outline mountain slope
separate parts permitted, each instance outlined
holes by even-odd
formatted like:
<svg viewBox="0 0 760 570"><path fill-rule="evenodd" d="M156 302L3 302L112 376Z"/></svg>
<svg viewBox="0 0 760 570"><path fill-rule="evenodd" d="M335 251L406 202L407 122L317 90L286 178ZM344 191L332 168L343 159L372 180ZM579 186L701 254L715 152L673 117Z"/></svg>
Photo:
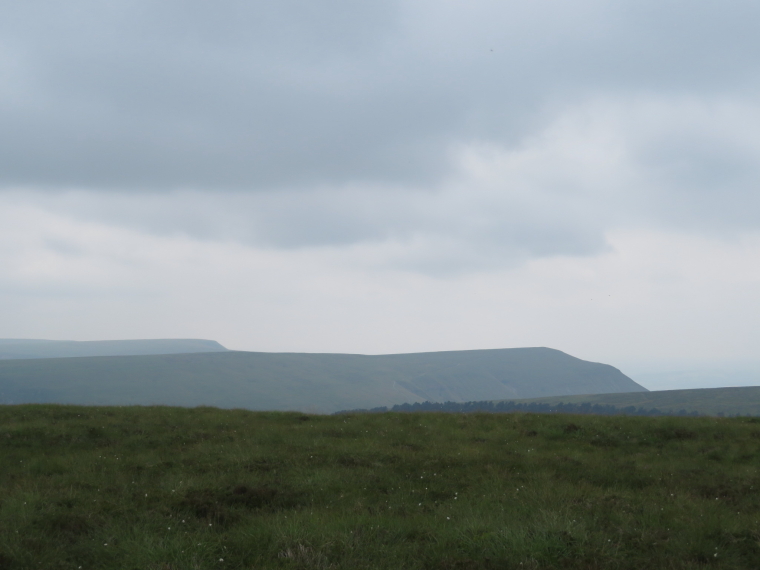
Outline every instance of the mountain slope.
<svg viewBox="0 0 760 570"><path fill-rule="evenodd" d="M662 411L679 411L683 409L689 412L695 411L702 414L713 415L721 414L728 415L760 415L760 387L729 387L725 388L709 388L609 394L605 393L595 394L523 399L515 402L535 402L552 404L565 403L579 404L584 403L611 405L622 408L630 406L648 409L656 408Z"/></svg>
<svg viewBox="0 0 760 570"><path fill-rule="evenodd" d="M197 339L161 339L139 340L91 341L66 341L19 339L0 339L0 359L22 359L76 357L111 356L188 353L207 352L224 352L228 350L216 341Z"/></svg>
<svg viewBox="0 0 760 570"><path fill-rule="evenodd" d="M216 353L17 360L0 360L0 403L65 403L95 405L163 404L185 406L209 405L225 408L245 408L255 410L297 410L324 412L398 404L403 402L520 398L583 393L645 390L612 366L584 361L547 347L371 356L339 354L262 353L229 351Z"/></svg>

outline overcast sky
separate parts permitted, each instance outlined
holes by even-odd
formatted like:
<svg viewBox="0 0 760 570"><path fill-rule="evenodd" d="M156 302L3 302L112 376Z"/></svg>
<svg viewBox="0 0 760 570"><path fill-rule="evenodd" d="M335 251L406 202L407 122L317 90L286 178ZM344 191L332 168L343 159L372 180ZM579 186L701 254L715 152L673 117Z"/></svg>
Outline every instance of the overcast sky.
<svg viewBox="0 0 760 570"><path fill-rule="evenodd" d="M560 0L234 1L29 1L0 5L0 337L86 340L132 338L211 338L241 350L381 353L545 345L627 370L721 362L744 366L760 360L760 88L760 3L747 1Z"/></svg>

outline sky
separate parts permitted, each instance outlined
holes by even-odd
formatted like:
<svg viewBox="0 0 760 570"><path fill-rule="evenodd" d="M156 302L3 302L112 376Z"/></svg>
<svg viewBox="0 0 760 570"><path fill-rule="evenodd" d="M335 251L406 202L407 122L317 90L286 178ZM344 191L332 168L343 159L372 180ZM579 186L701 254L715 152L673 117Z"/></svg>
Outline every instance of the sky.
<svg viewBox="0 0 760 570"><path fill-rule="evenodd" d="M618 367L651 388L760 384L760 36L756 32L760 3L747 1L623 0L504 0L262 1L33 0L0 5L0 337L93 340L133 338L210 338L237 350L380 353L545 346Z"/></svg>

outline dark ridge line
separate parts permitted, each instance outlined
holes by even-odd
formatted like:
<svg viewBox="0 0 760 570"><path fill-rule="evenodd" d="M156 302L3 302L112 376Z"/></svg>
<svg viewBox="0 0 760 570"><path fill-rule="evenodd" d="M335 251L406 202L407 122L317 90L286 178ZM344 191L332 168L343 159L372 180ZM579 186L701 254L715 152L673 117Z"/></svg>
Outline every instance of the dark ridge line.
<svg viewBox="0 0 760 570"><path fill-rule="evenodd" d="M341 410L332 415L355 413L375 413L398 412L404 413L425 412L466 413L555 413L589 415L665 416L695 417L711 415L683 409L676 411L653 408L647 409L633 406L621 407L605 404L579 403L563 403L553 404L532 402L528 403L521 403L513 401L475 401L459 403L450 401L442 403L425 401L421 403L407 403L394 405L390 408L385 406L367 409ZM714 415L720 417L735 417L720 412ZM742 414L735 414L736 418Z"/></svg>

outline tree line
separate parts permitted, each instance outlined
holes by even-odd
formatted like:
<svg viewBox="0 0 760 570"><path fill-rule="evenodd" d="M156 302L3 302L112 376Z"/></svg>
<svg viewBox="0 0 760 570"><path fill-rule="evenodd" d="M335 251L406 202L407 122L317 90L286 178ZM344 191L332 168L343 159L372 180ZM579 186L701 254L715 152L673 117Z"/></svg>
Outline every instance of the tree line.
<svg viewBox="0 0 760 570"><path fill-rule="evenodd" d="M621 407L607 404L591 403L559 403L555 404L535 402L494 401L446 402L442 403L425 401L420 403L407 403L395 405L389 408L385 406L367 409L346 410L335 413L349 413L420 412L477 413L513 413L517 412L604 415L670 416L699 416L699 412L693 411L689 412L683 409L677 411L669 410L664 411L657 408L647 408L631 406Z"/></svg>

